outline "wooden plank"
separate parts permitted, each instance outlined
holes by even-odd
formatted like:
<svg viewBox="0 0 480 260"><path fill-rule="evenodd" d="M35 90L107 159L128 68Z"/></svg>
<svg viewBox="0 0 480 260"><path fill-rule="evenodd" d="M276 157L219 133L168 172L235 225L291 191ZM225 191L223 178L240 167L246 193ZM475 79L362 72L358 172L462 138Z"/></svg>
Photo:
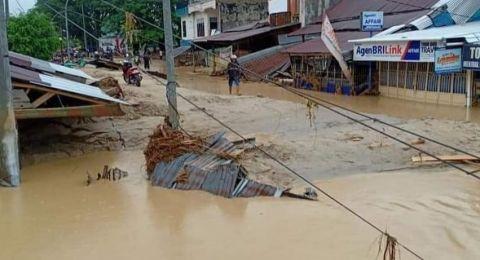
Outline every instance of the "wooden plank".
<svg viewBox="0 0 480 260"><path fill-rule="evenodd" d="M46 93L35 100L32 104L33 108L37 108L46 102L51 98L57 94L54 93L48 92Z"/></svg>
<svg viewBox="0 0 480 260"><path fill-rule="evenodd" d="M29 84L17 82L12 82L13 86L19 88L30 89L39 90L44 92L48 92L55 93L55 94L69 97L77 99L95 104L100 105L104 105L109 103L106 101L102 101L75 94L65 92L50 88L32 84Z"/></svg>
<svg viewBox="0 0 480 260"><path fill-rule="evenodd" d="M28 109L21 109L15 110L16 119L20 120L24 119L47 118L77 117L93 117L116 116L120 116L125 115L118 104L109 104L107 105L93 105L89 106L69 107L52 108Z"/></svg>
<svg viewBox="0 0 480 260"><path fill-rule="evenodd" d="M13 100L14 108L17 109L27 108L31 108L33 107L28 96L27 95L24 90L20 89L13 89L12 93L13 95Z"/></svg>
<svg viewBox="0 0 480 260"><path fill-rule="evenodd" d="M478 159L472 156L466 155L439 155L438 158L445 161L455 162L472 161L479 161ZM430 156L424 155L417 155L419 156L414 156L412 157L412 161L416 163L435 162L440 162L435 158Z"/></svg>

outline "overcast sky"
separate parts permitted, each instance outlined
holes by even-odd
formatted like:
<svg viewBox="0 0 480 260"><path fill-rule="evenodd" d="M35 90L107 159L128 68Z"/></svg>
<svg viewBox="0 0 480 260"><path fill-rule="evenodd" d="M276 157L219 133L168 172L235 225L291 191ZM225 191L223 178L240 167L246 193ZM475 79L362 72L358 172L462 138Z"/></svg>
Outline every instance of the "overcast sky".
<svg viewBox="0 0 480 260"><path fill-rule="evenodd" d="M22 8L26 11L31 8L33 7L36 2L36 0L8 0L9 2L10 13L15 14L17 14L21 12L22 10Z"/></svg>

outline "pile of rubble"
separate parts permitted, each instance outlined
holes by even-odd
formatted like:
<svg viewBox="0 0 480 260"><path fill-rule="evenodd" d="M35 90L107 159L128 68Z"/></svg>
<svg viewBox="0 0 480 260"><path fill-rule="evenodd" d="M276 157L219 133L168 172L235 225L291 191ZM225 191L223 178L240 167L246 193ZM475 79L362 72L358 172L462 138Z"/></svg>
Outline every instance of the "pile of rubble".
<svg viewBox="0 0 480 260"><path fill-rule="evenodd" d="M170 189L193 190L203 190L213 194L229 198L240 197L271 196L275 197L286 196L298 198L313 199L302 195L292 194L281 188L257 182L249 179L247 170L239 164L237 158L245 149L243 145L238 145L225 138L223 133L219 133L204 139L190 136L180 131L176 131L165 125L160 125L152 136L145 152L148 172L152 185Z"/></svg>
<svg viewBox="0 0 480 260"><path fill-rule="evenodd" d="M151 136L148 144L144 152L146 160L147 172L150 176L159 162L165 162L167 163L184 154L190 152L200 152L204 150L204 141L202 138L192 137L180 131L174 130L167 125L159 125Z"/></svg>

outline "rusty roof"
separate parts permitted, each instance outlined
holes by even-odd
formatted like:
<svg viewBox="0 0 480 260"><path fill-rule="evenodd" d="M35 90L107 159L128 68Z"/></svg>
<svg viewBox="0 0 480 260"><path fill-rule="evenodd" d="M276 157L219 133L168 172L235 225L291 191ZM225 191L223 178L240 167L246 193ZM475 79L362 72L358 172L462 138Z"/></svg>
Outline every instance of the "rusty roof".
<svg viewBox="0 0 480 260"><path fill-rule="evenodd" d="M294 46L281 52L287 53L291 55L318 54L323 54L321 53L329 54L330 52L324 44L320 37L319 37ZM353 43L349 43L348 40L359 39L369 37L369 32L337 32L336 36L340 46L343 52L353 50Z"/></svg>
<svg viewBox="0 0 480 260"><path fill-rule="evenodd" d="M226 32L221 33L216 35L205 37L198 39L194 40L194 42L199 43L206 42L210 42L215 43L213 42L224 43L229 43L268 33L273 32L278 30L294 28L300 26L300 23L292 23L288 24L279 26L265 26L258 28L244 30L238 31L237 30Z"/></svg>
<svg viewBox="0 0 480 260"><path fill-rule="evenodd" d="M268 77L272 73L281 68L286 64L290 64L290 59L288 53L284 53L279 51L279 52L256 59L249 62L244 65L247 69L254 72L258 75L260 75L264 78ZM246 73L246 77L250 80L254 80L259 78L254 76L249 73Z"/></svg>
<svg viewBox="0 0 480 260"><path fill-rule="evenodd" d="M401 24L406 24L428 13L428 10L424 10L420 11L414 11L410 12L393 14L384 16L384 28L387 29L393 26ZM360 19L353 19L351 20L346 20L342 21L332 22L332 25L336 31L348 30L353 31L360 29ZM314 23L306 26L287 35L290 37L293 36L306 35L319 34L321 33L322 25L321 23Z"/></svg>
<svg viewBox="0 0 480 260"><path fill-rule="evenodd" d="M90 80L94 79L81 70L69 68L64 66L49 62L34 58L33 57L14 52L10 51L9 53L10 63L17 66L23 67L27 69L39 71L43 73L45 72L49 74L55 74L60 77L63 74L85 79L90 79Z"/></svg>
<svg viewBox="0 0 480 260"><path fill-rule="evenodd" d="M391 14L424 10L428 11L440 0L398 0L394 1L384 0L341 0L326 11L332 23L336 20L346 19L350 19L353 17L359 17L361 13L366 10L371 11L382 11L386 14ZM318 17L313 23L322 23L322 18Z"/></svg>

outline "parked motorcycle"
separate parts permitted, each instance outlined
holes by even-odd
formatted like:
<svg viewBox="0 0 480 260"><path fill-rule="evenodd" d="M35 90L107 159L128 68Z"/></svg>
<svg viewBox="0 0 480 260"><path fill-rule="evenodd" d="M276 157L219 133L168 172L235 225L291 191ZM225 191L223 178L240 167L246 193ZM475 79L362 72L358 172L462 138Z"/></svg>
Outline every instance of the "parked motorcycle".
<svg viewBox="0 0 480 260"><path fill-rule="evenodd" d="M125 61L124 60L122 69L123 71L123 77L126 83L135 85L138 87L142 86L141 85L142 77L140 72L137 67L133 67L132 63L129 61Z"/></svg>

